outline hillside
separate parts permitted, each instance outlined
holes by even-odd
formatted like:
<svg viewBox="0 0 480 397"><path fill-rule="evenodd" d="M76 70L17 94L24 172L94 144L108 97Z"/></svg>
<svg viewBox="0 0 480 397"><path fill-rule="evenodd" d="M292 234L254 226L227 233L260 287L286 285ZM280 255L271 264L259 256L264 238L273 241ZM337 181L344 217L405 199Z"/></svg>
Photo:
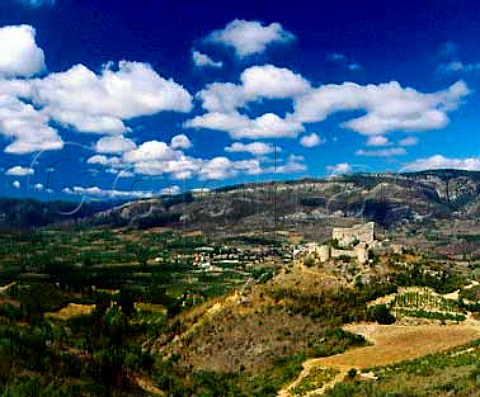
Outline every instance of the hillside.
<svg viewBox="0 0 480 397"><path fill-rule="evenodd" d="M425 220L458 219L475 219L480 212L480 202L478 195L480 188L480 172L449 170L436 170L415 173L399 174L382 173L378 174L356 174L320 179L307 179L281 182L249 183L209 191L190 193L170 198L159 198L135 201L97 214L88 222L99 225L122 226L131 225L143 228L158 226L180 226L187 229L200 229L220 232L224 230L267 231L282 229L308 231L310 227L322 224L328 225L333 221L343 221L351 223L358 219L375 221L379 225L387 229L399 224Z"/></svg>

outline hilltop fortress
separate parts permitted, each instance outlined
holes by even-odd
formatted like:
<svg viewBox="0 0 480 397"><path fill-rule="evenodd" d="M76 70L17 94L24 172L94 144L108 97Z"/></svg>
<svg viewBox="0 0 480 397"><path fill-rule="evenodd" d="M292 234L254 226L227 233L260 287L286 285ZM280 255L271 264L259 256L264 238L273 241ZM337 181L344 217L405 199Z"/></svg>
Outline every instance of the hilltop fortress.
<svg viewBox="0 0 480 397"><path fill-rule="evenodd" d="M316 243L309 243L305 245L305 252L308 254L314 254L319 258L320 262L325 262L331 259L346 257L355 258L359 264L366 264L369 258L369 249L376 245L375 235L374 231L375 227L375 222L370 222L362 225L358 225L348 228L342 228L338 227L333 229L332 234L332 239L335 244L329 244L319 245Z"/></svg>
<svg viewBox="0 0 480 397"><path fill-rule="evenodd" d="M332 239L337 240L340 246L347 247L356 242L360 243L371 244L375 241L375 236L374 232L375 224L374 222L370 222L362 225L356 225L352 227L348 228L343 228L339 227L333 228L332 235Z"/></svg>

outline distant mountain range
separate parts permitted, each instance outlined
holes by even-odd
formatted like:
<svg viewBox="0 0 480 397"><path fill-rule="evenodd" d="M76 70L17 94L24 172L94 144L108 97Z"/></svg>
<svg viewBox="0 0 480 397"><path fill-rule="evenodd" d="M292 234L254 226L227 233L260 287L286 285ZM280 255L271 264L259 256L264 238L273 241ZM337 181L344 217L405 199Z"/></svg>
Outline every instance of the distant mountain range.
<svg viewBox="0 0 480 397"><path fill-rule="evenodd" d="M77 203L62 201L51 201L45 202L32 199L0 198L0 230L25 229L36 227L40 227L52 224L77 221L80 219L87 219L99 212L115 206L119 204L118 202L101 202L83 203L80 205Z"/></svg>
<svg viewBox="0 0 480 397"><path fill-rule="evenodd" d="M85 203L77 209L75 204L63 202L43 203L33 200L0 199L0 225L12 227L41 226L52 223L77 221L90 226L129 226L143 228L163 226L174 226L189 229L254 231L259 228L266 229L278 228L285 229L301 228L324 221L347 219L373 220L386 229L403 222L413 222L428 219L476 219L480 213L480 172L457 170L434 170L400 174L387 173L342 175L323 179L307 179L276 182L250 183L226 187L210 191L196 191L173 196L166 196L123 203L103 202Z"/></svg>
<svg viewBox="0 0 480 397"><path fill-rule="evenodd" d="M130 225L143 228L158 226L176 226L188 229L206 229L254 231L259 228L268 229L276 228L287 229L300 228L337 219L350 219L373 220L386 229L403 222L412 222L427 219L443 219L447 218L474 219L480 214L480 172L453 170L435 170L412 173L397 174L388 173L343 175L324 179L308 179L277 182L251 183L226 187L211 191L187 193L178 196L148 199L124 204L96 214L88 222L116 226Z"/></svg>

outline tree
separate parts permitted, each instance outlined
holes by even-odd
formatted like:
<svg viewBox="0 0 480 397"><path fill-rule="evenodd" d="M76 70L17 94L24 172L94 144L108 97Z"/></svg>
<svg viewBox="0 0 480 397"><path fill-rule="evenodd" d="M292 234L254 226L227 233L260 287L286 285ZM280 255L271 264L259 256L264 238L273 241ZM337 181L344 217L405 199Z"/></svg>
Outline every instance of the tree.
<svg viewBox="0 0 480 397"><path fill-rule="evenodd" d="M395 323L396 319L391 313L390 311L385 304L374 305L370 310L370 319L379 323L380 324L384 324L386 325Z"/></svg>

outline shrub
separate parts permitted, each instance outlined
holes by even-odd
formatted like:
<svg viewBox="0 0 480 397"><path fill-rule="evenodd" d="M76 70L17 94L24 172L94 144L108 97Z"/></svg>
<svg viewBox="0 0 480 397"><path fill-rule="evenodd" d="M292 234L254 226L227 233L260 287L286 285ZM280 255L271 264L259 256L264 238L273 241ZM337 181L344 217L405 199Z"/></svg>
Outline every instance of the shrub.
<svg viewBox="0 0 480 397"><path fill-rule="evenodd" d="M355 378L357 374L357 370L355 368L351 368L347 373L347 377L350 379L354 379Z"/></svg>

